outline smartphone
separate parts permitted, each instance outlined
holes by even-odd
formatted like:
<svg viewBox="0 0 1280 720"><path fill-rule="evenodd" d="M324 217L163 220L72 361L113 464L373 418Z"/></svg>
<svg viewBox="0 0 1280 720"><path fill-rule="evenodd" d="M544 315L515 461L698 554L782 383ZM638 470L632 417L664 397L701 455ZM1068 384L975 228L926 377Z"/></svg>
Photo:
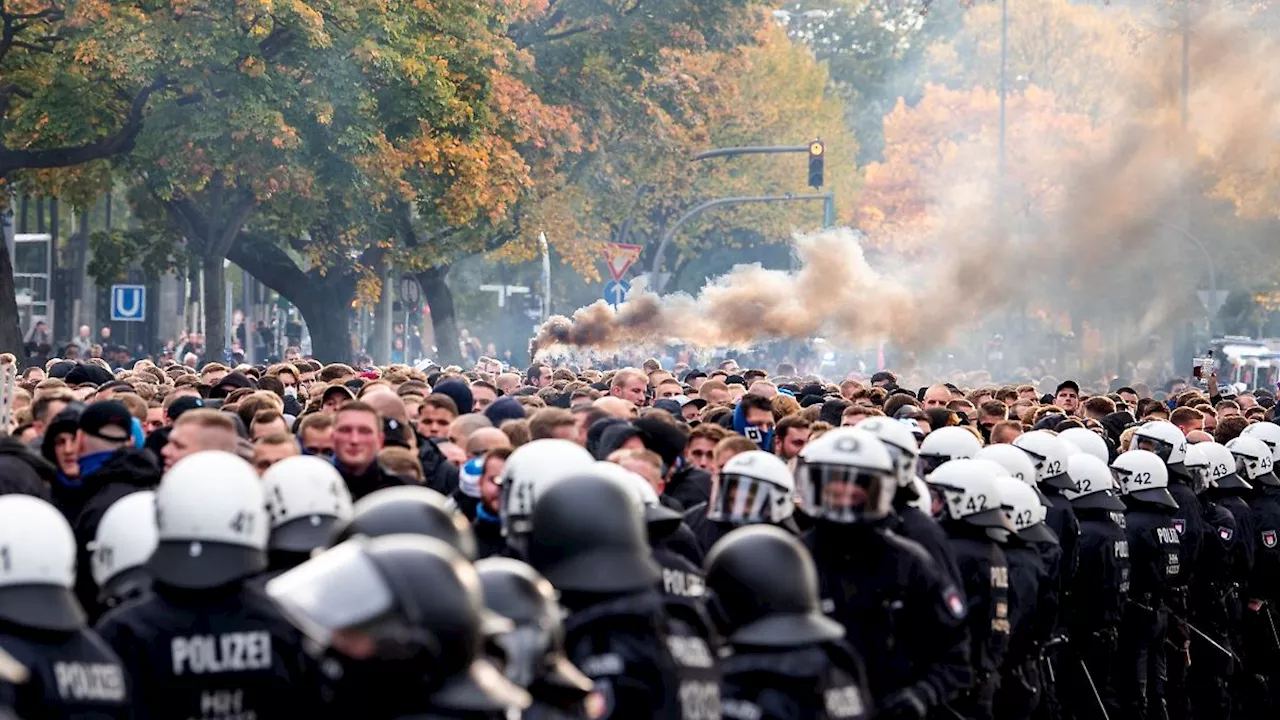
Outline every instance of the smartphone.
<svg viewBox="0 0 1280 720"><path fill-rule="evenodd" d="M1206 379L1216 371L1216 363L1213 357L1212 350L1204 357L1193 358L1193 376L1197 379L1202 380Z"/></svg>

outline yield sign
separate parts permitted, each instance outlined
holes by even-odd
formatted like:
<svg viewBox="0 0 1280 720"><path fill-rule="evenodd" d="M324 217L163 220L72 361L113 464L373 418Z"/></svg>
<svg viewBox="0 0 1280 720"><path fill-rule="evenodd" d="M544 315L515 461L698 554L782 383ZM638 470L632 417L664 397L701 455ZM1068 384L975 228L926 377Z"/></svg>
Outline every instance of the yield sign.
<svg viewBox="0 0 1280 720"><path fill-rule="evenodd" d="M603 253L611 275L614 280L621 280L629 268L638 258L642 249L642 245L617 243L610 243L605 245Z"/></svg>

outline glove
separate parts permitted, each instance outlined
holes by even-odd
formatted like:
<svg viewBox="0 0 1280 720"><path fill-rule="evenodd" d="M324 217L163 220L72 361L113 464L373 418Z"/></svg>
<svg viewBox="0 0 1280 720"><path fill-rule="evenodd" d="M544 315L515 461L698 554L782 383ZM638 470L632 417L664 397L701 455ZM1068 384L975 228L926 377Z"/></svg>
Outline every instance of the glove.
<svg viewBox="0 0 1280 720"><path fill-rule="evenodd" d="M888 696L882 703L877 716L877 720L924 720L928 712L927 703L918 690L908 687L895 692Z"/></svg>

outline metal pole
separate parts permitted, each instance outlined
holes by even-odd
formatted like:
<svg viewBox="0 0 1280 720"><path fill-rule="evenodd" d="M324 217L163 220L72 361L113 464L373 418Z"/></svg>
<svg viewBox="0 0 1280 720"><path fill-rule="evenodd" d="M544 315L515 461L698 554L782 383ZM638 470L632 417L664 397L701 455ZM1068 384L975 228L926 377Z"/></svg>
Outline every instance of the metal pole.
<svg viewBox="0 0 1280 720"><path fill-rule="evenodd" d="M1007 36L1008 24L1007 0L1001 0L1001 43L999 93L999 127L998 176L1000 184L998 191L1000 199L1003 200L1003 189L1006 166L1006 108L1007 86L1007 50L1008 40Z"/></svg>
<svg viewBox="0 0 1280 720"><path fill-rule="evenodd" d="M728 157L746 154L772 154L795 153L809 153L809 144L797 146L767 146L723 148L706 151L694 156L694 160L700 160L721 157Z"/></svg>
<svg viewBox="0 0 1280 720"><path fill-rule="evenodd" d="M549 318L551 302L551 268L548 243L545 233L540 232L539 239L542 255L543 283L543 296L542 321L545 322Z"/></svg>
<svg viewBox="0 0 1280 720"><path fill-rule="evenodd" d="M1188 230L1182 227L1157 218L1155 222L1179 234L1198 248L1204 254L1209 277L1210 302L1206 304L1210 334L1213 334L1215 322L1216 310L1213 306L1216 302L1218 289L1215 264L1212 255L1205 244Z"/></svg>
<svg viewBox="0 0 1280 720"><path fill-rule="evenodd" d="M680 218L664 232L654 255L650 273L651 291L659 294L664 284L658 281L662 258L667 246L677 230L684 224L709 209L724 205L781 202L827 200L827 194L812 194L808 195L760 196L747 196L722 198L705 202L697 206Z"/></svg>
<svg viewBox="0 0 1280 720"><path fill-rule="evenodd" d="M824 228L833 228L836 224L834 197L834 193L828 192L824 198Z"/></svg>

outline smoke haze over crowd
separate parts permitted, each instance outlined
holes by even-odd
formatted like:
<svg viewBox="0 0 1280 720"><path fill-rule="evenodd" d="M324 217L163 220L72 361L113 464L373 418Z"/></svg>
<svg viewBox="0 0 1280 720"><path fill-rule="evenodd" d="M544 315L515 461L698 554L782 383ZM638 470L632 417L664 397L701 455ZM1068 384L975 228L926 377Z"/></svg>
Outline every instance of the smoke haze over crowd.
<svg viewBox="0 0 1280 720"><path fill-rule="evenodd" d="M1061 310L1086 302L1102 308L1128 309L1139 336L1186 307L1187 284L1135 281L1156 259L1177 254L1190 259L1190 277L1197 277L1204 260L1176 229L1186 224L1186 198L1200 174L1215 165L1260 170L1275 146L1280 108L1280 53L1272 40L1247 29L1237 17L1204 18L1196 28L1190 59L1189 124L1185 133L1180 125L1180 56L1166 45L1148 48L1139 59L1174 81L1152 86L1116 82L1124 104L1103 145L1089 158L1058 169L1063 182L1062 201L1055 212L1028 217L1012 206L999 213L995 177L985 182L969 174L932 178L942 226L920 245L930 250L912 261L868 260L858 233L845 228L795 236L801 266L794 274L745 264L706 285L696 297L638 292L615 311L602 301L546 322L532 342L539 353L556 346L608 349L637 343L679 341L703 347L741 346L773 338L806 338L823 335L861 344L889 341L901 349L930 350L948 341L956 330L997 314L1033 305ZM991 167L990 157L973 158L970 167Z"/></svg>

